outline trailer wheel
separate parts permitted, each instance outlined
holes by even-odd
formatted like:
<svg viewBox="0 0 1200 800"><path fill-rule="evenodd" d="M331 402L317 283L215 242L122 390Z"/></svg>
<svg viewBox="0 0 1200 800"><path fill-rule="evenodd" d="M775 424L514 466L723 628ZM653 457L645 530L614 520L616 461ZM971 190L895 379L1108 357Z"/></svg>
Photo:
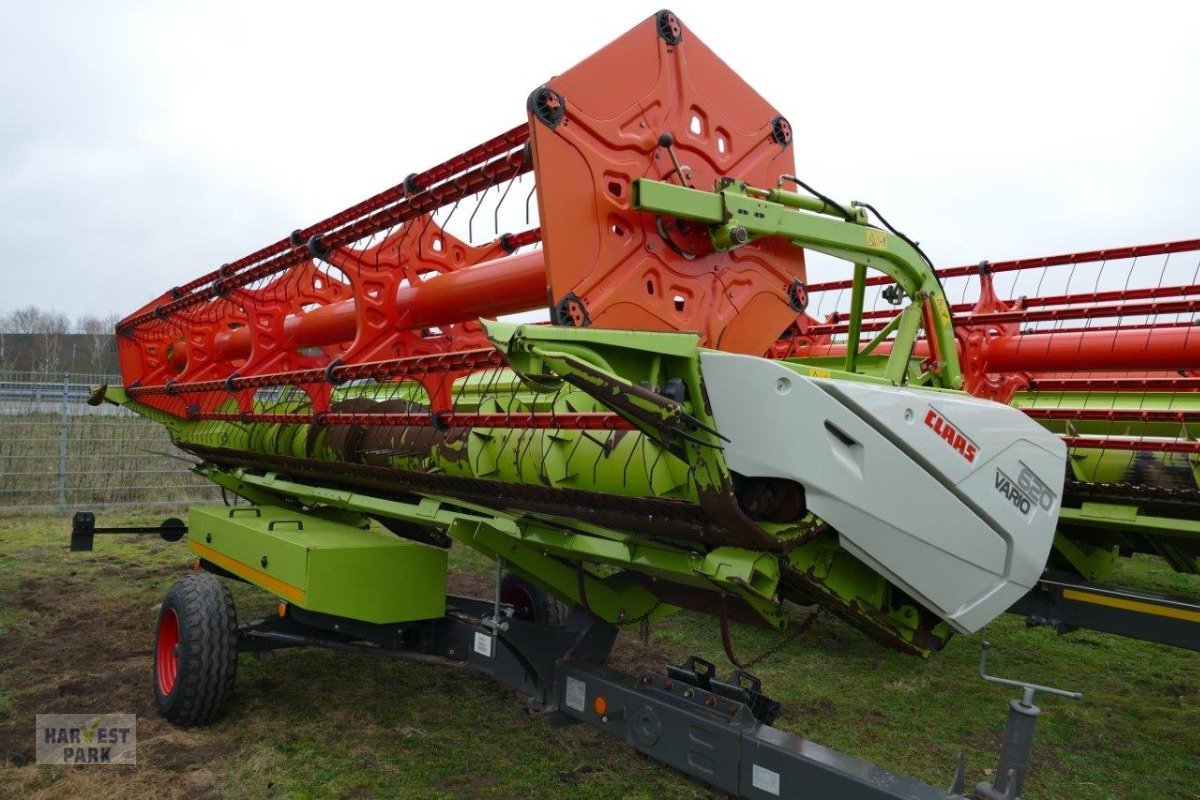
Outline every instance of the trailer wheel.
<svg viewBox="0 0 1200 800"><path fill-rule="evenodd" d="M501 602L514 606L514 617L518 619L561 627L565 624L570 608L539 587L511 572L506 572L501 580L500 589Z"/></svg>
<svg viewBox="0 0 1200 800"><path fill-rule="evenodd" d="M194 571L176 582L168 592L160 610L156 632L153 683L160 712L172 723L185 726L208 724L217 718L234 688L237 664L237 621L234 603L227 587L215 575Z"/></svg>

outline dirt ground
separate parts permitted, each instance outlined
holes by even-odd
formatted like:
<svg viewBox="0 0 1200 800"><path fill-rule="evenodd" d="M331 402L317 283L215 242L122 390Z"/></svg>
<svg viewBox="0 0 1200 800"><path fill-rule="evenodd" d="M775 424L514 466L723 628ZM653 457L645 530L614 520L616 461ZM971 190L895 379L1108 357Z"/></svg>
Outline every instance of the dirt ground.
<svg viewBox="0 0 1200 800"><path fill-rule="evenodd" d="M12 612L31 614L38 621L31 629L4 637L6 654L19 654L21 672L33 680L20 681L19 694L0 725L0 754L25 777L34 777L34 741L29 723L37 713L107 713L118 707L138 716L138 758L155 766L148 773L144 767L115 766L106 768L123 774L122 781L142 772L137 782L148 787L171 783L188 766L219 761L236 750L233 742L175 728L158 715L147 674L152 655L152 635L147 626L154 603L145 603L143 613L132 613L124 596L107 597L95 590L97 579L134 585L164 582L179 575L178 567L160 566L147 567L102 554L89 555L98 567L82 575L77 569L52 577L22 577L10 598ZM75 769L76 774L55 784L53 794L60 796L95 789L93 775ZM218 796L214 788L196 785L203 775L188 782L188 797Z"/></svg>

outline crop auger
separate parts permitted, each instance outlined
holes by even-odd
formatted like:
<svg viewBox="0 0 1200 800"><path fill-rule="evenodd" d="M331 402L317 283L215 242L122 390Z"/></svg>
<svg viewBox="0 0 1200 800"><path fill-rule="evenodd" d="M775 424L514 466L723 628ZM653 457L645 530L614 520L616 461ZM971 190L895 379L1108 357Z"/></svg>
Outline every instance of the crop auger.
<svg viewBox="0 0 1200 800"><path fill-rule="evenodd" d="M160 295L118 324L122 387L100 387L93 396L160 422L202 475L249 504L194 508L163 535L185 536L198 568L168 593L158 624L154 685L163 714L180 725L210 722L232 690L237 653L310 645L472 666L524 692L537 704L606 729L652 756L724 790L752 797L943 797L948 795L768 727L778 709L744 670L723 681L705 661L630 680L603 667L618 627L645 624L683 607L714 616L732 662L731 620L783 628L785 602L825 609L883 644L924 657L1011 609L1064 630L1078 624L1197 649L1195 602L1094 587L1124 554L1148 551L1193 574L1200 554L1196 475L1200 329L1156 316L1196 312L1196 283L1134 290L1128 280L1097 279L1091 293L998 300L992 277L1008 272L1200 251L1200 241L936 271L919 247L865 203L837 202L796 176L797 130L666 10L529 94L524 123L331 217ZM497 596L486 601L446 595L447 548L457 541L497 562ZM281 599L278 616L238 625L227 590L213 575L250 582ZM847 263L850 279L810 283L805 258L815 253ZM1025 767L1018 764L980 792L1019 790ZM74 542L88 548L95 520L79 515ZM946 292L961 284L979 299L954 303ZM540 309L550 324L520 319Z"/></svg>

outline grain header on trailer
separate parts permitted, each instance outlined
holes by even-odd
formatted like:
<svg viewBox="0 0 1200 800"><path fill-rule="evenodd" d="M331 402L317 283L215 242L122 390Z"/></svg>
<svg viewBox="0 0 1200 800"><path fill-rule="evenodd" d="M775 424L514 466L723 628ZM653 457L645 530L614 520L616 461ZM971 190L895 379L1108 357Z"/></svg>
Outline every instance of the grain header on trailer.
<svg viewBox="0 0 1200 800"><path fill-rule="evenodd" d="M1197 311L1196 284L999 300L992 281L1004 272L1200 249L1200 242L936 271L921 250L866 203L840 202L807 186L794 165L800 132L668 12L663 10L528 96L525 122L346 210L158 296L118 324L123 387L98 387L93 401L121 404L164 425L201 474L250 504L195 508L163 534L185 537L200 569L170 590L159 617L154 686L166 717L183 725L211 721L233 688L237 653L313 645L477 668L529 695L535 704L600 727L684 772L741 796L929 798L949 795L770 728L778 708L744 670L725 680L696 658L662 676L627 677L603 667L618 627L640 625L684 608L710 614L735 665L730 621L784 627L784 602L823 608L885 645L923 657L1012 609L1065 630L1076 624L1197 648L1195 602L1092 587L1128 552L1154 552L1180 571L1197 573L1200 537L1196 475L1200 331L1156 316ZM446 595L446 550L457 541L497 561L497 594L487 601ZM227 589L213 575L247 581L280 598L279 616L238 624ZM1032 729L1016 727L1009 765L982 794L1017 796ZM848 280L810 282L805 259L815 253L845 261ZM82 514L73 541L82 550L101 529ZM958 278L975 280L975 303L947 296ZM541 309L551 324L512 322L511 315ZM1106 325L1105 304L1125 307Z"/></svg>

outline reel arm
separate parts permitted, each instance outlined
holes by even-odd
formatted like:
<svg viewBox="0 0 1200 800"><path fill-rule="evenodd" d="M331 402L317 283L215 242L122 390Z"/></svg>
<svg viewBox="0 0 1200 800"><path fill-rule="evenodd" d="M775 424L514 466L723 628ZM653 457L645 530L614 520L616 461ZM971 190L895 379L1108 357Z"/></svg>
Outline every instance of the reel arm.
<svg viewBox="0 0 1200 800"><path fill-rule="evenodd" d="M767 236L785 238L793 244L855 263L853 319L861 319L862 288L866 281L866 267L890 276L920 311L920 323L931 346L931 358L926 364L931 381L944 388L961 389L963 382L949 306L936 273L914 247L902 237L868 225L864 208L853 206L852 221L842 216L843 206L779 189L761 189L724 177L713 193L644 178L634 181L633 207L645 212L708 224L714 247L727 252ZM902 321L884 373L893 383L902 384L911 357L918 327L914 318L907 326ZM847 371L854 371L857 353L847 353Z"/></svg>

